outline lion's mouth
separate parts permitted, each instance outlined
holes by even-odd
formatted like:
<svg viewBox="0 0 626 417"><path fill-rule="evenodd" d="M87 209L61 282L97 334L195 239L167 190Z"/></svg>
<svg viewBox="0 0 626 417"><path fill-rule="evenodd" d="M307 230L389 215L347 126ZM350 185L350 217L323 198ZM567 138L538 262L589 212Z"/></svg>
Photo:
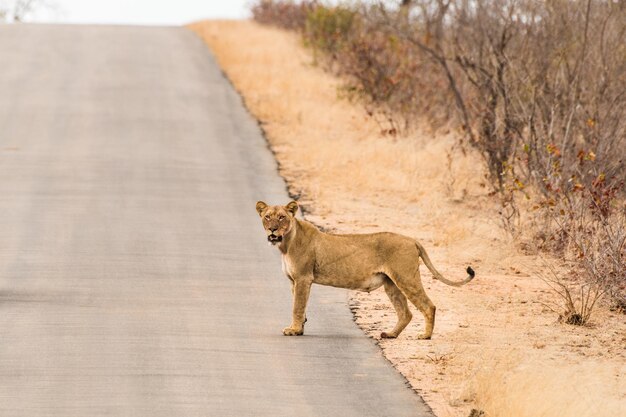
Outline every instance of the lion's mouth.
<svg viewBox="0 0 626 417"><path fill-rule="evenodd" d="M278 236L273 234L269 234L271 235L268 235L268 242L274 245L278 243L282 242L282 236Z"/></svg>

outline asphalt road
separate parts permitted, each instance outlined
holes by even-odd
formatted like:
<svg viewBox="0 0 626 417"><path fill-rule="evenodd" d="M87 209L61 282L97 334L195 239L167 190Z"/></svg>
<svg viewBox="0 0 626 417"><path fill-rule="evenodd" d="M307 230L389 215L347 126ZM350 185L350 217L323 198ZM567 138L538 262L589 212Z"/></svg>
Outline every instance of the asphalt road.
<svg viewBox="0 0 626 417"><path fill-rule="evenodd" d="M0 416L168 416L428 416L430 411L352 321L344 290L314 287L305 336L288 338L280 333L290 320L290 288L281 271L278 252L268 246L253 204L260 198L273 203L287 201L285 187L258 128L200 40L182 28L0 25L0 334Z"/></svg>

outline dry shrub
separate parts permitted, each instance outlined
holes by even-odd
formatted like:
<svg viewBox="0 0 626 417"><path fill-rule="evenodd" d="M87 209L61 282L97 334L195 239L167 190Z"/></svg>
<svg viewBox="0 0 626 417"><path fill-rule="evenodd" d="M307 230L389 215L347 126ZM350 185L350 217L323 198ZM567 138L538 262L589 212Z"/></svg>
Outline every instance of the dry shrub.
<svg viewBox="0 0 626 417"><path fill-rule="evenodd" d="M368 109L371 114L381 114L388 123L391 129L407 131L417 123L426 120L436 128L448 123L453 117L452 108L448 104L451 98L448 93L446 79L439 74L435 64L412 46L409 42L395 35L376 30L368 25L363 23L358 31L354 33L350 43L341 57L341 74L346 76L346 91L355 95L368 105ZM386 133L395 133L393 130Z"/></svg>
<svg viewBox="0 0 626 417"><path fill-rule="evenodd" d="M333 59L339 59L340 53L344 51L349 41L349 35L356 25L355 19L357 15L355 11L343 6L328 7L317 5L307 15L304 28L304 38L307 44L317 51L321 51L329 55Z"/></svg>
<svg viewBox="0 0 626 417"><path fill-rule="evenodd" d="M588 417L614 417L622 414L626 406L626 400L620 390L619 381L621 369L617 368L612 370L601 368L590 362L574 366L555 367L540 363L527 364L513 357L483 368L475 377L472 388L474 392L476 406L485 413L485 417L560 417L565 416Z"/></svg>
<svg viewBox="0 0 626 417"><path fill-rule="evenodd" d="M598 301L608 290L608 286L604 283L600 281L592 282L587 282L577 279L576 265L572 266L564 272L553 267L550 263L546 263L543 270L535 272L559 297L556 302L541 303L559 316L559 321L569 324L576 325L586 325L589 321Z"/></svg>
<svg viewBox="0 0 626 417"><path fill-rule="evenodd" d="M251 10L253 19L260 23L272 25L291 30L299 30L303 29L309 12L315 9L317 1L313 0L309 1L308 0L296 2L285 0L262 0L252 5Z"/></svg>
<svg viewBox="0 0 626 417"><path fill-rule="evenodd" d="M502 200L505 223L510 229L521 226L519 219L533 220L551 250L566 260L575 262L574 270L582 279L582 286L611 294L615 304L623 306L626 295L626 260L624 198L626 135L626 6L598 0L548 2L497 0L480 2L415 0L415 17L398 31L432 56L451 79L450 86L455 92L459 109L470 128L468 135L470 142L484 154L492 184ZM518 207L528 199L534 203L533 210L520 213Z"/></svg>
<svg viewBox="0 0 626 417"><path fill-rule="evenodd" d="M616 195L623 185L614 183L615 179L607 182L601 174L588 188L581 185L577 195L556 191L551 199L540 209L550 222L544 222L543 231L539 233L544 244L551 248L553 252L560 253L563 258L573 265L570 274L578 279L581 292L587 292L587 296L581 298L583 311L592 309L585 309L588 303L592 308L596 298L608 294L612 308L626 312L626 206ZM572 302L566 297L562 297L569 313L580 313L570 308ZM583 320L576 324L584 324L589 318L582 314ZM556 281L564 284L563 279Z"/></svg>

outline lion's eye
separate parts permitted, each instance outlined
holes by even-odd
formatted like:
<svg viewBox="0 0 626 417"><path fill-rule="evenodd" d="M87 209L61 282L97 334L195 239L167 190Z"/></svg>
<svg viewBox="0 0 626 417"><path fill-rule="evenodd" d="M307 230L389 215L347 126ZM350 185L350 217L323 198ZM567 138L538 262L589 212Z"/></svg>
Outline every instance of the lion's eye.
<svg viewBox="0 0 626 417"><path fill-rule="evenodd" d="M268 215L267 215L264 217L266 218L264 219L269 221L270 220L270 216Z"/></svg>
<svg viewBox="0 0 626 417"><path fill-rule="evenodd" d="M279 221L281 221L285 219L285 216L281 216L283 215L279 216Z"/></svg>

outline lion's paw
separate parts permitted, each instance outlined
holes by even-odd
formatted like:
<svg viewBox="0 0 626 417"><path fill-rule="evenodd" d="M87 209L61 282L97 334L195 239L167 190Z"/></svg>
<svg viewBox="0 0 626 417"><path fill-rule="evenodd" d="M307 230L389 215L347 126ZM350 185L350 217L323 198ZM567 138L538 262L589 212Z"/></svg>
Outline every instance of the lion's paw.
<svg viewBox="0 0 626 417"><path fill-rule="evenodd" d="M298 336L303 335L303 328L297 329L295 329L291 327L287 327L283 329L283 335L288 336Z"/></svg>

